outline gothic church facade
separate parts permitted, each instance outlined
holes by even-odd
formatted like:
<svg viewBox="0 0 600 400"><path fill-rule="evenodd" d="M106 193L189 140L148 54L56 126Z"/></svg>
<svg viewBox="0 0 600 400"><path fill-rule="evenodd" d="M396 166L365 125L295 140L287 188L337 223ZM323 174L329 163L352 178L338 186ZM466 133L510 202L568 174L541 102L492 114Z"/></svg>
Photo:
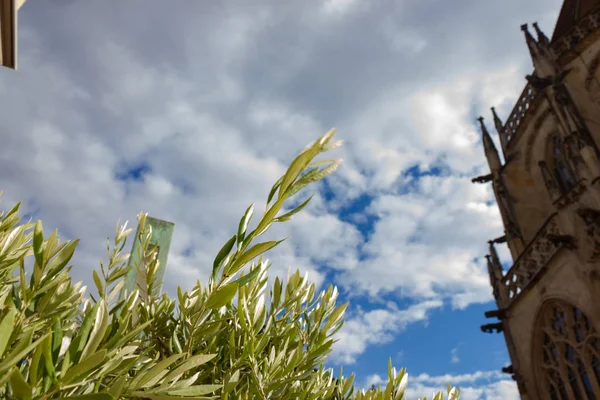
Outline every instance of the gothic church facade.
<svg viewBox="0 0 600 400"><path fill-rule="evenodd" d="M522 399L562 399L567 400L600 399L600 0L565 0L552 36L548 38L537 25L521 27L535 70L526 77L527 83L514 108L504 124L492 107L493 121L499 137L501 157L481 117L480 120L484 148L491 174L472 179L477 183L492 185L505 228L504 235L489 242L488 269L497 309L485 313L493 321L480 327L485 332L500 332L504 335L512 364L504 369L517 383ZM495 247L499 243L506 243L512 256L512 265L504 269Z"/></svg>

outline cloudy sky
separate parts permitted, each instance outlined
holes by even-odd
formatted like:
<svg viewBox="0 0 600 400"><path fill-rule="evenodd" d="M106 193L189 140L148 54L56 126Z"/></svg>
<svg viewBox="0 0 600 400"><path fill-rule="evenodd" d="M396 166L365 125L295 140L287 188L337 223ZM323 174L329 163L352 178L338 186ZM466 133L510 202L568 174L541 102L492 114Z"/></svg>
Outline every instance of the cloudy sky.
<svg viewBox="0 0 600 400"><path fill-rule="evenodd" d="M273 233L292 238L270 254L274 274L285 275L288 268L309 271L309 277L320 286L335 283L351 306L330 364L355 372L362 385L379 382L386 373L387 358L409 369L411 393L430 395L433 388L444 388L447 381L463 387L464 399L517 399L515 384L499 370L509 363L502 336L480 333L484 311L494 309L485 266L486 240L502 235L502 227L489 185L471 185L470 178L487 172L475 119L495 105L505 120L522 88L532 67L519 25L536 21L550 35L562 1L558 0L376 0L259 0L189 1L132 0L117 2L97 0L29 0L19 14L19 71L0 70L0 179L4 207L23 199L26 213L44 221L46 230L59 228L63 238L81 238L81 248L75 259L74 278L88 281L118 218L132 220L140 209L176 224L164 288L171 293L179 285L187 289L195 279L205 279L215 253L237 227L237 221L250 202L264 203L270 187L299 149L334 126L346 145L335 153L346 163L316 190L315 200L302 214Z"/></svg>

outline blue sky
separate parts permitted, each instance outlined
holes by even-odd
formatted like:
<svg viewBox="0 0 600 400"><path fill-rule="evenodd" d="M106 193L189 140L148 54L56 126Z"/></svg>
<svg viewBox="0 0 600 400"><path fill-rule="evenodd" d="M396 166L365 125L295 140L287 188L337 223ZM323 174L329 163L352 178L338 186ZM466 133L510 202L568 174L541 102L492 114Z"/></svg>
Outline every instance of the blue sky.
<svg viewBox="0 0 600 400"><path fill-rule="evenodd" d="M104 254L104 239L113 233L117 219L134 221L139 210L176 223L164 288L169 292L206 278L215 253L236 228L238 219L250 203L263 204L269 189L298 151L334 126L346 144L334 154L346 160L340 169L318 188L312 204L292 221L274 228L272 236L292 238L271 253L272 277L299 268L321 287L334 283L351 305L330 362L356 374L358 383L367 386L384 378L388 358L410 371L409 390L412 398L444 387L447 381L463 387L464 399L516 399L516 385L499 370L509 362L502 335L480 333L484 312L494 308L485 263L487 240L501 236L503 230L489 185L473 185L469 179L488 172L475 119L482 113L492 131L491 105L506 119L533 68L519 25L537 21L549 36L561 5L561 0L377 0L266 0L217 2L182 0L168 4L157 0L129 0L111 4L102 1L30 0L19 13L19 71L0 70L0 140L0 181L5 206L23 199L27 213L43 220L46 229L58 228L64 238L82 238L73 271L75 279L91 283L91 271ZM506 248L499 248L504 261L510 260Z"/></svg>

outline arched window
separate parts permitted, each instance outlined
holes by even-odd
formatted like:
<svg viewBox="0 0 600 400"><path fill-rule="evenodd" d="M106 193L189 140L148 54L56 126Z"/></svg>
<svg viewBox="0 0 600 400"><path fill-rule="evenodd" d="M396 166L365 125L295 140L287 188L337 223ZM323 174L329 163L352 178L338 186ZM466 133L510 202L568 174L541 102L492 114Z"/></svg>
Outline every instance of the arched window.
<svg viewBox="0 0 600 400"><path fill-rule="evenodd" d="M568 159L568 151L565 141L558 135L554 135L551 142L551 148L547 155L547 163L553 172L553 177L561 193L565 193L571 190L577 182L577 177Z"/></svg>
<svg viewBox="0 0 600 400"><path fill-rule="evenodd" d="M551 400L591 400L600 399L600 338L586 315L576 307L560 300L553 300L544 304L538 321L536 339L542 342L538 344L538 374L538 381L541 386L540 398L547 398Z"/></svg>

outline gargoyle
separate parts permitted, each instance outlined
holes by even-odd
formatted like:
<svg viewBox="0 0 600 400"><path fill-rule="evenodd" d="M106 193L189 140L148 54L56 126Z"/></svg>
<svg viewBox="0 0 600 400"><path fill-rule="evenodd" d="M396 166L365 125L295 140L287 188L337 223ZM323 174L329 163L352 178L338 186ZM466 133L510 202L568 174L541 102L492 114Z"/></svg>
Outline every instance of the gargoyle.
<svg viewBox="0 0 600 400"><path fill-rule="evenodd" d="M497 309L499 310L494 310L485 312L485 317L488 318L493 318L495 317L501 320L505 318L505 309Z"/></svg>
<svg viewBox="0 0 600 400"><path fill-rule="evenodd" d="M571 71L573 69L568 69L564 71L553 77L540 78L540 77L533 75L526 75L526 79L536 91L544 90L546 88L551 85L557 85L562 83L566 77Z"/></svg>
<svg viewBox="0 0 600 400"><path fill-rule="evenodd" d="M492 180L493 178L492 174L488 174L488 175L481 176L471 179L472 183L486 183Z"/></svg>
<svg viewBox="0 0 600 400"><path fill-rule="evenodd" d="M536 91L540 91L545 89L553 84L553 80L549 78L540 78L534 75L526 75L525 77L526 79Z"/></svg>
<svg viewBox="0 0 600 400"><path fill-rule="evenodd" d="M503 325L500 321L500 323L496 323L483 325L480 328L482 332L487 333L493 333L493 330L496 330L496 333L500 333L503 332Z"/></svg>
<svg viewBox="0 0 600 400"><path fill-rule="evenodd" d="M500 237L493 240L492 241L493 243L498 244L504 243L508 240L507 239L506 235L504 235Z"/></svg>
<svg viewBox="0 0 600 400"><path fill-rule="evenodd" d="M514 369L512 364L510 365L502 368L502 372L508 374L514 374Z"/></svg>

